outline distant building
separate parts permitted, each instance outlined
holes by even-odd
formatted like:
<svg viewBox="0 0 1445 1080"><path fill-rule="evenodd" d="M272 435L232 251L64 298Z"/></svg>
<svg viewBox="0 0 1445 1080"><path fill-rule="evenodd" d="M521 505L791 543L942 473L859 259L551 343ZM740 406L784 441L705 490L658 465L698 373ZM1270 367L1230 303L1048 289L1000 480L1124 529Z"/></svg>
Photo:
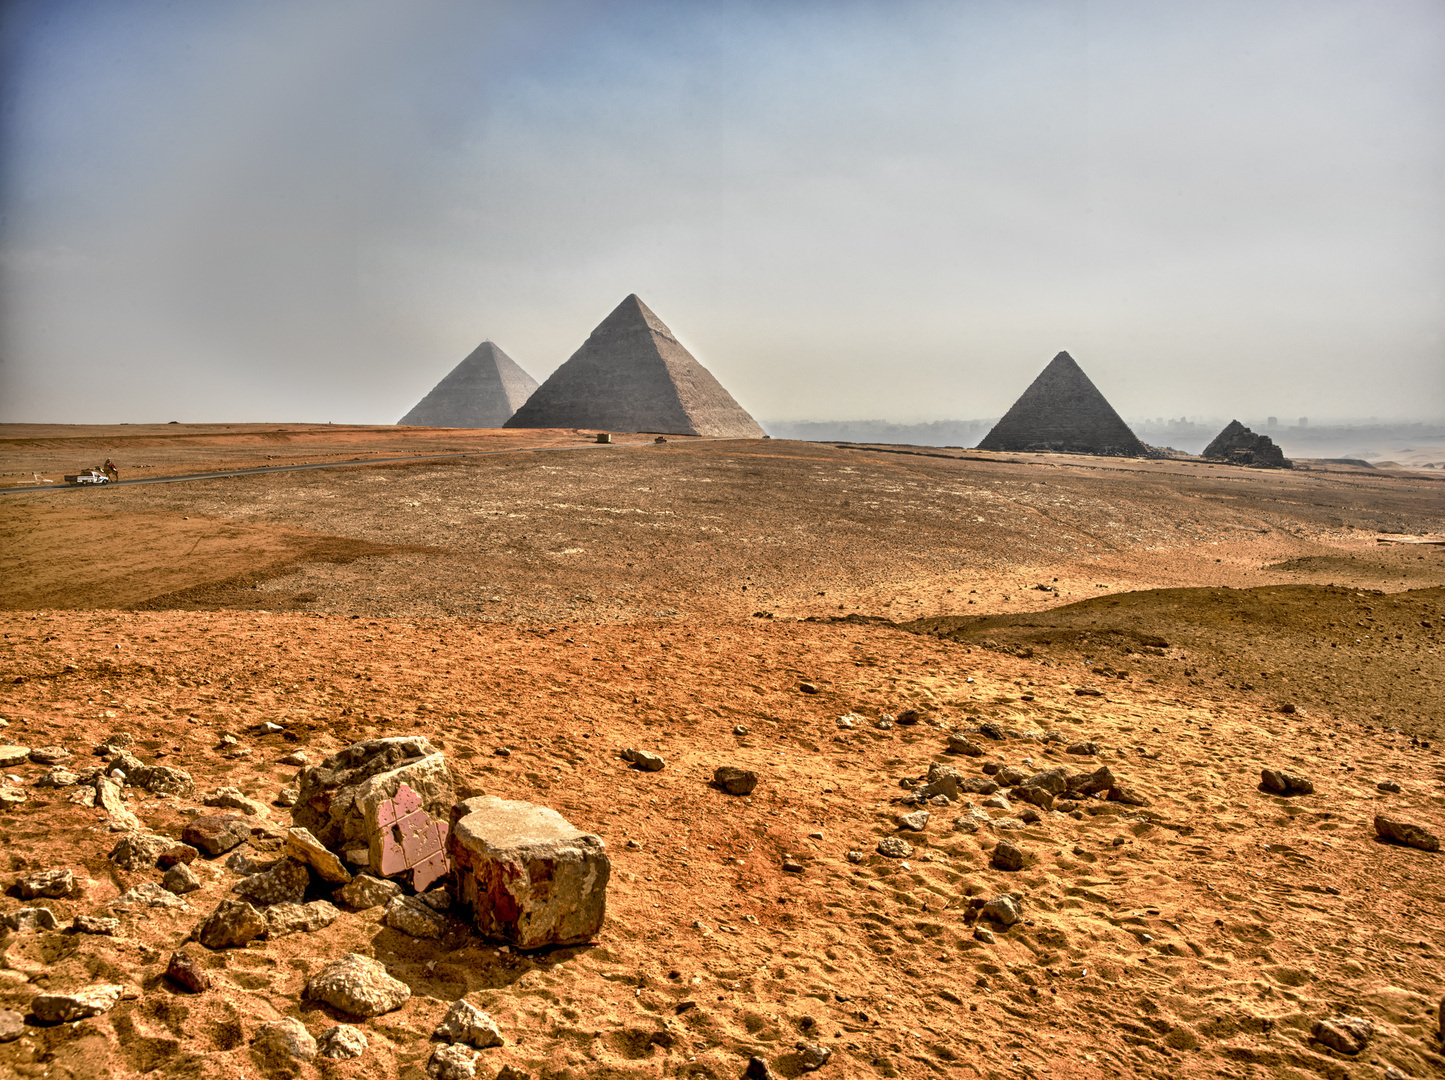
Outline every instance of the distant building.
<svg viewBox="0 0 1445 1080"><path fill-rule="evenodd" d="M1069 354L1061 351L1031 384L977 447L983 450L1015 452L1058 452L1113 456L1146 456L1148 451Z"/></svg>
<svg viewBox="0 0 1445 1080"><path fill-rule="evenodd" d="M1278 418L1274 416L1267 417L1266 426L1272 429L1278 427Z"/></svg>

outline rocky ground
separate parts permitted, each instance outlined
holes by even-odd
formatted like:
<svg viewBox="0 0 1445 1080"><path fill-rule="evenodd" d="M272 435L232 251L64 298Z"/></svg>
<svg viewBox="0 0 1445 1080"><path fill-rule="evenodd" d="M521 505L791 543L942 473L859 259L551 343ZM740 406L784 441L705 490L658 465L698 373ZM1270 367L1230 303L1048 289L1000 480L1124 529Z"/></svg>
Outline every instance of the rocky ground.
<svg viewBox="0 0 1445 1080"><path fill-rule="evenodd" d="M1441 610L1445 548L1375 541L1443 530L1437 484L1427 479L1016 456L991 461L763 443L641 446L555 455L29 496L0 504L8 571L0 585L0 740L25 748L5 757L0 819L6 869L0 963L2 1073L30 1076L423 1076L454 1038L433 1033L463 998L494 1020L502 1044L479 1050L477 1074L540 1077L742 1076L754 1056L779 1075L896 1076L1428 1076L1444 1067L1437 1017L1445 980L1440 854L1377 837L1376 815L1442 831ZM311 875L297 931L216 950L192 938L246 876L281 856L300 770L361 739L421 734L445 754L459 797L484 793L545 804L605 841L612 864L606 923L592 944L525 954L479 937L453 908L436 938L415 937ZM246 840L189 864L197 887L173 895L156 861L123 866L111 854L130 828L176 840L214 813L246 816ZM399 1006L368 1019L305 993L311 980L350 953L377 961L410 992ZM89 779L121 735L141 780L182 769L195 785L176 794ZM354 1028L367 1042L357 1058L295 1057L308 1038L346 1042ZM731 795L711 782L724 764L756 772L752 794ZM194 993L165 972L180 949L210 981ZM96 984L118 988L88 1005L64 999ZM659 772L624 759L625 749L661 756Z"/></svg>

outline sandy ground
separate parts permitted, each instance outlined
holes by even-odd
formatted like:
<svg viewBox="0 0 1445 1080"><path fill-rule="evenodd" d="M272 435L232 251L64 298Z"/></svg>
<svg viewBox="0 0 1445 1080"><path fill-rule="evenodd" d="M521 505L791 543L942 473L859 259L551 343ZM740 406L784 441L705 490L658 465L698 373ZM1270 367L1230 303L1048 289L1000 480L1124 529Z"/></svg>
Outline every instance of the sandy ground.
<svg viewBox="0 0 1445 1080"><path fill-rule="evenodd" d="M1384 1076L1387 1066L1421 1078L1445 1068L1435 1014L1445 982L1441 856L1376 841L1375 812L1445 827L1445 771L1440 758L1445 547L1377 542L1445 531L1439 481L1350 470L1274 473L1182 463L892 452L801 443L669 444L9 497L0 504L0 710L8 740L87 751L110 730L134 732L143 757L189 770L202 790L230 784L269 804L297 772L277 761L300 748L315 760L365 736L421 732L446 751L460 790L541 801L606 839L614 868L607 923L594 946L519 957L463 932L442 943L412 940L380 924L380 909L346 913L326 930L205 956L218 988L188 996L161 978L166 958L237 879L214 859L184 912L124 916L115 939L59 932L0 937L0 1007L24 1011L36 992L115 980L134 992L107 1014L0 1043L0 1076L424 1076L431 1030L449 1002L465 993L501 1023L507 1045L483 1053L483 1076L510 1065L535 1077L737 1077L755 1053L782 1076L799 1076L798 1038L835 1050L821 1076ZM1151 805L1086 801L1021 828L955 829L966 804L935 808L924 833L899 831L901 782L944 760L973 775L983 763L1111 770ZM105 858L115 839L98 813L33 784L43 767L13 767L27 802L0 812L0 834L12 873L64 865L84 880L78 896L48 902L59 917L102 913L123 890L160 872L125 873ZM300 997L307 976L347 950L374 954L415 991L404 1008L363 1024L372 1045L357 1061L289 1066L249 1047L260 1022L295 1015L316 1035L341 1017ZM1340 1009L1372 1019L1377 1033L1362 1055L1347 1059L1310 1038L1313 1022ZM1007 892L1022 896L1026 921L978 941L970 901ZM129 804L150 828L178 835L197 802L137 794ZM979 759L947 757L946 735L993 719L1014 733ZM706 784L718 764L752 766L763 779L752 797L733 799ZM1284 799L1258 789L1262 766L1310 775L1317 794ZM999 837L1026 850L1023 871L992 870L988 854ZM617 757L629 745L664 754L666 770L640 774ZM878 841L901 833L917 850L903 861L876 854ZM1029 737L1049 732L1099 745L1092 757ZM876 729L875 718L917 708L921 724ZM222 755L225 732L252 752Z"/></svg>

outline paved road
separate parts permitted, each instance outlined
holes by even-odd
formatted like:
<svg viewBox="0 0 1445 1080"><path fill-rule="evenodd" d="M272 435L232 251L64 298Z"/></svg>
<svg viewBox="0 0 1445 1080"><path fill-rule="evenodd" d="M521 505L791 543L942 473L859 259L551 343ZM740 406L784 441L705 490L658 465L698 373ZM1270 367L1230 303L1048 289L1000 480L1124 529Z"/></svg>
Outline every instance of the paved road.
<svg viewBox="0 0 1445 1080"><path fill-rule="evenodd" d="M416 461L453 459L506 454L585 450L590 449L651 448L660 444L650 443L615 443L611 444L589 443L569 446L515 448L498 450L372 458L224 471L112 481L105 485L79 484L34 484L22 487L0 488L0 495L114 486L174 483L262 474ZM718 441L704 438L689 437L687 442Z"/></svg>

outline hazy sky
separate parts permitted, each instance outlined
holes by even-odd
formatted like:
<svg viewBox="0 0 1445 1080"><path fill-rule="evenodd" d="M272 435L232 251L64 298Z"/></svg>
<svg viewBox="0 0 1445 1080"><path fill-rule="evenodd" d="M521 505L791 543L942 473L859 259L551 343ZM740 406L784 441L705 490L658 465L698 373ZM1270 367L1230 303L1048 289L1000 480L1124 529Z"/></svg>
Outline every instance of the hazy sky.
<svg viewBox="0 0 1445 1080"><path fill-rule="evenodd" d="M998 416L1059 349L1070 350L1123 415L1445 418L1445 12L1441 0L1036 2L487 3L476 0L34 0L0 7L0 421L396 420L483 338L491 338L540 380L562 363L624 295L635 291L759 419L883 418L900 421Z"/></svg>

